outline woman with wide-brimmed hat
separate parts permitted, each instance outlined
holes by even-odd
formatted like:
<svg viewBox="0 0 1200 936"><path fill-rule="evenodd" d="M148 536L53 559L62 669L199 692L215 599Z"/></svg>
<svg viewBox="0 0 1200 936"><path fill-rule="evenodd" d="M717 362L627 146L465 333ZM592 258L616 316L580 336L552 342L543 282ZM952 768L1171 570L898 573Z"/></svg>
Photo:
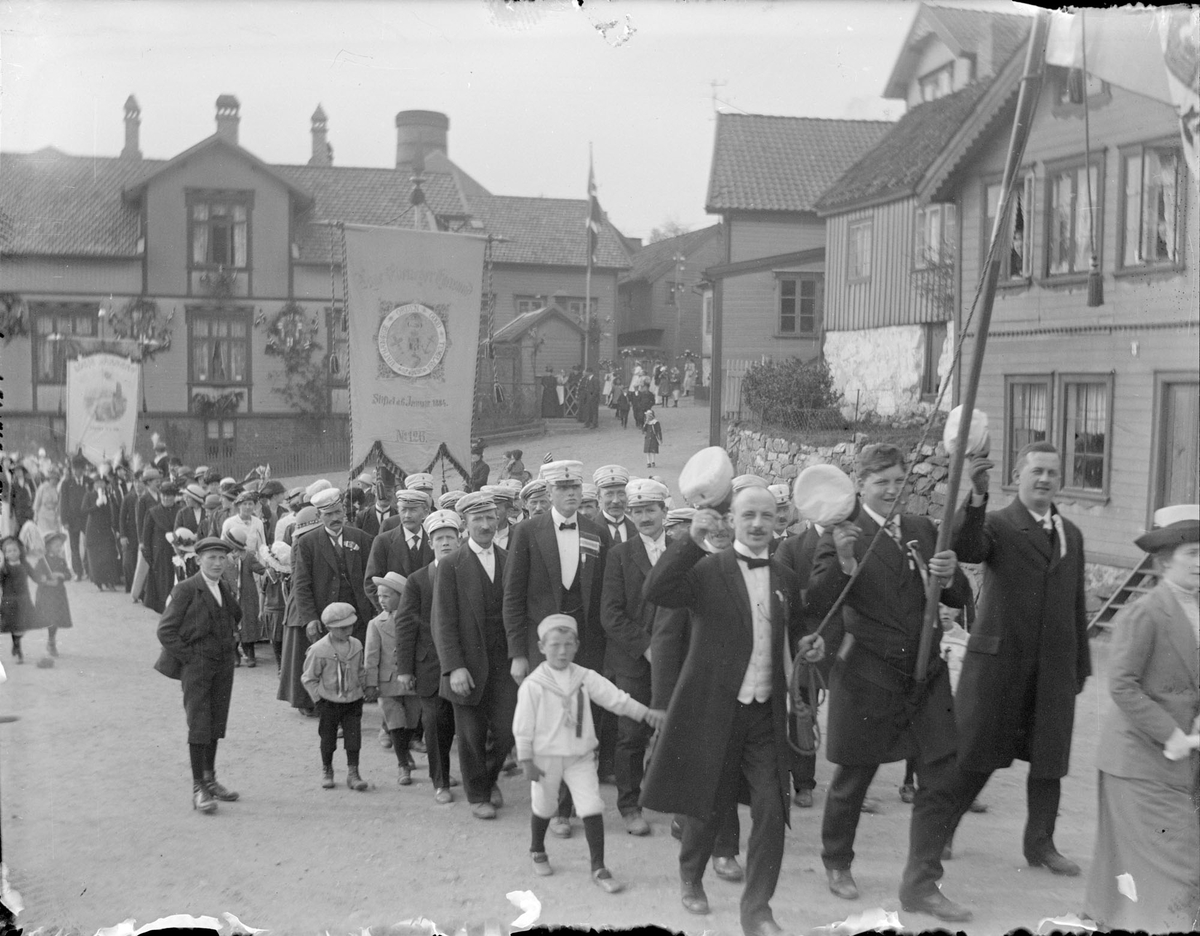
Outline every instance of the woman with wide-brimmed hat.
<svg viewBox="0 0 1200 936"><path fill-rule="evenodd" d="M1085 900L1085 913L1105 929L1158 932L1192 931L1200 918L1200 787L1200 611L1196 600L1200 589L1200 505L1166 507L1155 513L1156 526L1134 542L1153 556L1160 575L1159 585L1128 608L1114 621L1109 680L1110 707L1102 729L1097 754L1099 811L1096 843Z"/></svg>

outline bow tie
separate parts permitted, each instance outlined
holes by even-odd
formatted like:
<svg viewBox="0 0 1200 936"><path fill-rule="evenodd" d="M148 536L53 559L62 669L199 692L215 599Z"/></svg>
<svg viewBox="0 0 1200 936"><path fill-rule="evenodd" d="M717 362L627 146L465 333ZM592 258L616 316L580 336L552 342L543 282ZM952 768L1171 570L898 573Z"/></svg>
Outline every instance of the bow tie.
<svg viewBox="0 0 1200 936"><path fill-rule="evenodd" d="M577 524L573 522L569 523L563 522L558 525L558 528L560 531L565 530L577 530Z"/></svg>
<svg viewBox="0 0 1200 936"><path fill-rule="evenodd" d="M770 558L759 558L746 555L740 552L736 552L737 558L746 564L747 568L751 570L766 567L770 565Z"/></svg>

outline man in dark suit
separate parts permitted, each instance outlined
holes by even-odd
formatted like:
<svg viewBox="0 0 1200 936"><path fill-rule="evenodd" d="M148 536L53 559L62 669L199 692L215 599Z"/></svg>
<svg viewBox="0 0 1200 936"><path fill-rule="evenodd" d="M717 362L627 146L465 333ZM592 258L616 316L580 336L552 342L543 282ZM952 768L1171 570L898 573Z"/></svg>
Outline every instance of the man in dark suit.
<svg viewBox="0 0 1200 936"><path fill-rule="evenodd" d="M449 770L449 754L454 735L454 711L451 702L440 695L442 671L432 631L432 614L438 562L459 549L461 528L458 515L452 511L434 511L423 523L434 553L434 561L407 578L397 616L397 672L401 681L420 697L429 770L436 804L447 804L453 801Z"/></svg>
<svg viewBox="0 0 1200 936"><path fill-rule="evenodd" d="M84 501L91 485L85 476L89 463L81 454L71 458L70 471L59 485L61 522L67 529L71 555L71 565L77 582L85 577L85 567L80 549L80 538L86 526L86 516L83 510Z"/></svg>
<svg viewBox="0 0 1200 936"><path fill-rule="evenodd" d="M865 795L880 764L915 758L920 784L915 796L910 834L910 867L933 860L940 876L941 841L927 823L948 794L953 773L956 736L948 670L935 640L930 648L926 680L918 685L914 677L924 615L927 576L937 576L944 584L942 603L959 608L972 601L970 587L951 550L935 553L937 534L932 522L924 517L901 515L898 506L906 473L903 453L893 445L877 444L865 446L859 458L858 481L861 503L856 521L846 520L824 534L817 548L807 598L812 615L824 615L852 579L842 612L846 636L832 672L827 729L827 757L837 768L827 796L822 829L823 857L831 892L845 899L856 899L859 892L850 870L854 855L853 845ZM907 874L900 886L901 905L908 911L929 913L948 922L968 921L973 914L942 895L934 880L910 880ZM868 558L869 542L882 530Z"/></svg>
<svg viewBox="0 0 1200 936"><path fill-rule="evenodd" d="M593 472L593 482L597 486L601 510L597 522L608 535L608 545L625 542L637 536L637 526L626 514L628 503L627 487L630 476L628 470L618 465L605 465Z"/></svg>
<svg viewBox="0 0 1200 936"><path fill-rule="evenodd" d="M642 596L645 579L666 547L664 528L668 490L665 485L650 479L637 479L628 484L628 504L638 531L631 539L614 545L607 555L601 602L601 619L606 635L605 674L620 688L645 705L650 705L652 692L650 645L656 608ZM630 835L650 835L650 826L642 815L640 800L645 754L651 731L645 723L622 717L618 721L614 761L618 794L617 805Z"/></svg>
<svg viewBox="0 0 1200 936"><path fill-rule="evenodd" d="M123 572L126 592L131 592L139 553L137 518L137 510L139 501L146 492L146 488L142 478L142 473L140 469L134 474L132 486L121 501L118 525L118 533L122 559Z"/></svg>
<svg viewBox="0 0 1200 936"><path fill-rule="evenodd" d="M728 521L711 508L696 511L688 539L674 543L655 566L645 585L645 599L661 606L692 610L692 639L644 785L643 807L685 814L680 855L682 902L689 913L706 914L710 909L701 881L719 830L730 822L730 813L736 813L741 788L748 787L752 821L740 915L746 936L781 933L769 907L781 867L789 808L788 783L790 752L787 741L787 634L798 627L802 596L793 573L767 557L775 516L775 500L763 487L749 487L734 494L731 515L736 540L733 547L710 555L703 546L708 533L725 527ZM804 637L798 644L815 660L821 656L821 638Z"/></svg>
<svg viewBox="0 0 1200 936"><path fill-rule="evenodd" d="M1056 509L1054 499L1062 482L1060 453L1048 442L1036 442L1021 449L1013 470L1018 497L1003 510L986 512L990 462L983 458L971 459L973 492L955 517L954 549L962 561L985 564L979 611L972 629L955 698L959 734L953 829L995 770L1010 766L1015 759L1028 761L1027 815L1022 849L1028 863L1068 877L1080 874L1080 866L1058 853L1053 840L1063 778L1068 772L1076 698L1091 673L1084 580L1084 542L1079 529Z"/></svg>
<svg viewBox="0 0 1200 936"><path fill-rule="evenodd" d="M571 460L559 460L543 465L541 474L548 487L551 510L516 525L511 535L504 587L504 620L513 679L518 683L544 658L538 649L537 625L549 614L565 613L577 620L580 648L575 659L579 665L602 672L607 644L600 609L606 549L602 529L576 513L582 493L582 463ZM565 794L560 800L560 811L551 824L550 831L558 837L570 836L570 797ZM593 723L599 723L599 706L593 706Z"/></svg>
<svg viewBox="0 0 1200 936"><path fill-rule="evenodd" d="M207 814L217 810L217 801L237 801L239 794L223 787L215 778L215 757L218 740L225 736L237 655L237 631L242 615L238 602L221 577L230 545L217 537L201 539L195 548L201 571L173 587L156 632L163 649L155 668L167 676L180 680L188 728L188 739L193 779L193 808Z"/></svg>
<svg viewBox="0 0 1200 936"><path fill-rule="evenodd" d="M398 513L382 523L380 536L375 537L366 566L366 591L371 601L378 606L377 593L371 577L381 577L389 571L394 571L408 578L419 569L433 561L433 552L422 524L430 512L430 501L424 492L404 489L396 492Z"/></svg>
<svg viewBox="0 0 1200 936"><path fill-rule="evenodd" d="M345 512L339 490L331 487L313 496L313 506L317 507L324 528L298 539L293 550L293 591L299 619L305 622L310 643L318 640L326 631L321 622L321 613L332 602L345 602L353 605L358 613L351 635L365 644L367 622L375 613L364 589L364 565L373 541L367 534L345 523Z"/></svg>
<svg viewBox="0 0 1200 936"><path fill-rule="evenodd" d="M581 387L582 404L585 417L585 428L597 429L600 392L600 386L598 378L590 367L585 372Z"/></svg>
<svg viewBox="0 0 1200 936"><path fill-rule="evenodd" d="M438 562L432 617L432 633L442 674L440 694L453 705L463 784L475 818L492 820L504 801L496 784L505 759L514 742L512 724L518 698L504 625L504 594L507 565L505 553L492 545L496 520L496 503L483 493L469 493L460 500L459 508L467 526L468 542Z"/></svg>
<svg viewBox="0 0 1200 936"><path fill-rule="evenodd" d="M376 494L374 503L360 510L357 515L355 525L370 535L377 537L381 531L385 523L397 514L395 503L395 493L392 489L376 483L375 488Z"/></svg>

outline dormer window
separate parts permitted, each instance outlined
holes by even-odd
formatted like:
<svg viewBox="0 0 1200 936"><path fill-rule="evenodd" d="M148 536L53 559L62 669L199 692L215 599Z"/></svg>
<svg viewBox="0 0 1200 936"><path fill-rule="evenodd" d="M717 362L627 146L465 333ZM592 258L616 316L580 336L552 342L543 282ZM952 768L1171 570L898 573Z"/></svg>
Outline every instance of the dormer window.
<svg viewBox="0 0 1200 936"><path fill-rule="evenodd" d="M950 94L953 88L953 80L954 62L951 61L918 79L921 102L932 101Z"/></svg>

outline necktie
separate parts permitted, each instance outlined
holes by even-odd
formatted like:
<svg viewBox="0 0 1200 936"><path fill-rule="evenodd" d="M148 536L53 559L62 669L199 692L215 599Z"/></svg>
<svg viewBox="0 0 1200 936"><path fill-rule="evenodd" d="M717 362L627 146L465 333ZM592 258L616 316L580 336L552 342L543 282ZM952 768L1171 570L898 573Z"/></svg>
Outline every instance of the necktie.
<svg viewBox="0 0 1200 936"><path fill-rule="evenodd" d="M892 517L886 526L886 530L901 551L905 552L900 525L900 519L898 515Z"/></svg>
<svg viewBox="0 0 1200 936"><path fill-rule="evenodd" d="M419 551L420 539L419 535L412 535L410 542L410 549L413 553Z"/></svg>
<svg viewBox="0 0 1200 936"><path fill-rule="evenodd" d="M610 528L614 542L624 542L623 533L623 524L617 523L609 523Z"/></svg>
<svg viewBox="0 0 1200 936"><path fill-rule="evenodd" d="M559 524L558 528L560 531L567 530L574 530L577 528L577 524L573 522L569 523L564 522Z"/></svg>
<svg viewBox="0 0 1200 936"><path fill-rule="evenodd" d="M747 568L751 570L759 568L770 566L770 558L759 558L748 556L740 552L736 553L738 559L746 564Z"/></svg>

